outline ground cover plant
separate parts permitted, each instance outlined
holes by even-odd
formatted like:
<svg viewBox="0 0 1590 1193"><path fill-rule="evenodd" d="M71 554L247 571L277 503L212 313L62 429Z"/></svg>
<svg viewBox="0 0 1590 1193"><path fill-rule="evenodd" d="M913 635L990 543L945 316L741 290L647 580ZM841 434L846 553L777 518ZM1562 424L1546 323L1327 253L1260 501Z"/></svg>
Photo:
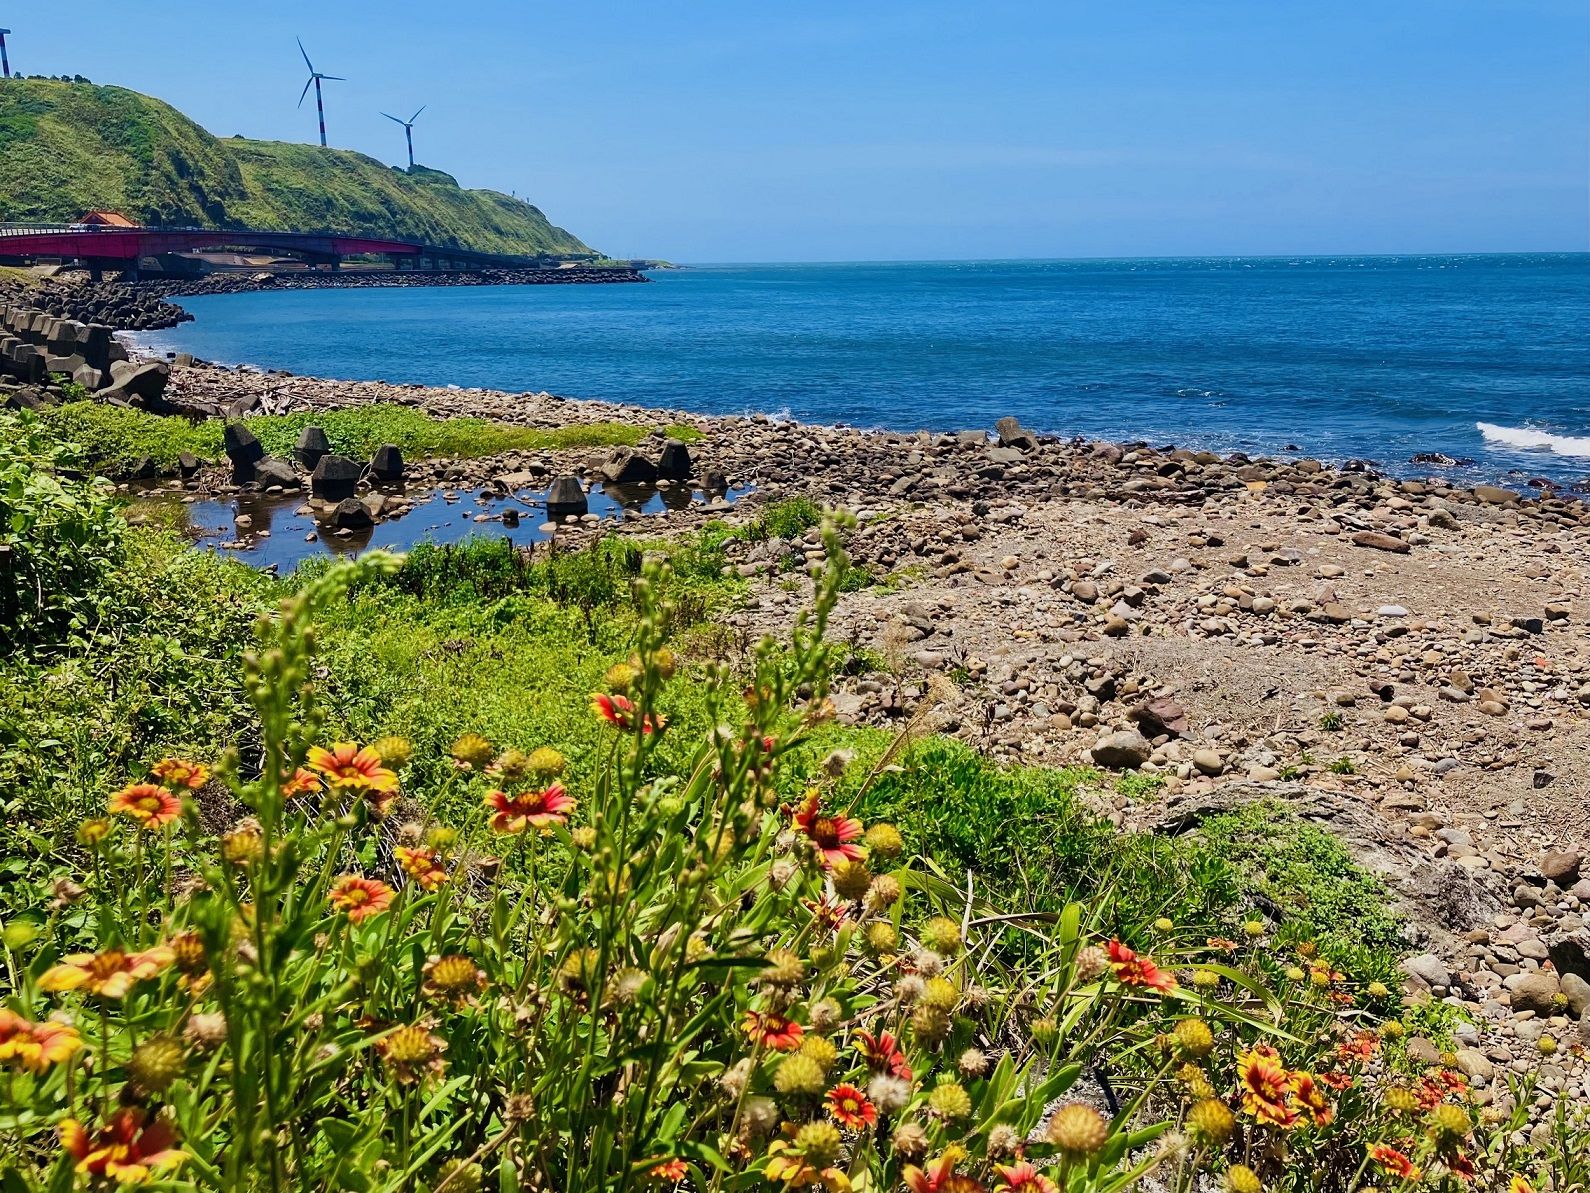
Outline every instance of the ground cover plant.
<svg viewBox="0 0 1590 1193"><path fill-rule="evenodd" d="M350 409L253 416L244 420L270 454L289 458L301 430L310 423L323 427L334 451L362 460L384 444L396 444L409 458L486 456L514 450L552 450L639 444L651 429L619 422L578 423L551 429L516 426L477 418L436 419L408 406L372 404ZM43 412L43 419L57 438L82 444L85 465L115 476L148 459L161 469L175 469L182 452L209 461L223 459L221 424L215 420L200 422L86 401L66 403ZM700 438L700 432L686 424L662 427L664 434L690 442Z"/></svg>
<svg viewBox="0 0 1590 1193"><path fill-rule="evenodd" d="M1554 1146L1533 1154L1513 1144L1530 1092L1482 1109L1449 1063L1419 1064L1403 1045L1417 1014L1306 931L1320 903L1262 909L1246 863L1206 882L1192 843L1134 840L1087 816L1084 772L1001 771L959 744L834 727L825 688L838 652L821 635L845 570L833 527L813 609L784 640L733 650L690 649L734 584L713 571L712 538L683 545L676 571L659 550L612 544L560 576L489 546L319 567L281 582L176 545L160 531L126 531L129 555L102 578L132 596L92 637L65 630L2 669L27 847L0 890L0 1188L128 1186L221 1189L799 1188L988 1191L1116 1190L1152 1178L1162 1188L1298 1189L1569 1188L1585 1136L1567 1108ZM1315 844L1262 872L1340 894L1358 881ZM50 743L69 710L92 707L104 722ZM104 652L141 695L125 706L95 660ZM41 698L9 691L32 680L54 689ZM1254 836L1240 823L1215 846Z"/></svg>

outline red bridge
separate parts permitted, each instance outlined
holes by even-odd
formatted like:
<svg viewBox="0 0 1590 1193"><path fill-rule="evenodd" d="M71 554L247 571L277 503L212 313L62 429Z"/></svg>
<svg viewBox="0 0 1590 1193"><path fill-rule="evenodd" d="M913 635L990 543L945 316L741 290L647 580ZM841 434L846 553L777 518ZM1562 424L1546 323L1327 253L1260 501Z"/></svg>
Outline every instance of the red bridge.
<svg viewBox="0 0 1590 1193"><path fill-rule="evenodd" d="M377 255L389 257L397 269L409 264L416 268L477 270L537 265L537 257L482 253L461 248L326 232L307 233L242 229L64 226L0 226L0 259L82 261L97 277L105 269L120 271L124 278L136 279L141 258L208 249L250 249L297 255L310 263L337 267L346 256Z"/></svg>

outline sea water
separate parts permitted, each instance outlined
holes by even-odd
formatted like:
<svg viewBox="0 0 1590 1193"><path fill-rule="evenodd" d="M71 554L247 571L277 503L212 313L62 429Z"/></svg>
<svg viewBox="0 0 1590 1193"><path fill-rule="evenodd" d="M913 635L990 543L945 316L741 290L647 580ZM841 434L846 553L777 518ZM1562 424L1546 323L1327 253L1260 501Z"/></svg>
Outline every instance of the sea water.
<svg viewBox="0 0 1590 1193"><path fill-rule="evenodd" d="M1399 474L1435 471L1412 457L1431 452L1474 463L1446 470L1456 479L1584 481L1590 474L1590 254L693 266L654 274L651 284L283 291L182 299L198 320L144 342L210 359L323 376L555 393L714 413L760 412L807 421L914 430L980 429L1011 413L1036 431L1236 451L1366 459Z"/></svg>

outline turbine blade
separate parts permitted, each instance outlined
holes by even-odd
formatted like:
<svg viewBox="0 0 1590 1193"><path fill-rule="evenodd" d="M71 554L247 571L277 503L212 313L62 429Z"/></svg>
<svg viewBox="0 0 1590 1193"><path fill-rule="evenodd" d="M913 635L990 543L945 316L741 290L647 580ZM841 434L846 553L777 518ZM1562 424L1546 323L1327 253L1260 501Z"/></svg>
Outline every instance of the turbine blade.
<svg viewBox="0 0 1590 1193"><path fill-rule="evenodd" d="M382 112L381 114L386 118L402 125L404 122L398 118L389 114Z"/></svg>
<svg viewBox="0 0 1590 1193"><path fill-rule="evenodd" d="M306 65L312 74L314 72L314 68L308 57L307 52L304 48L302 43L301 38L297 38L297 43Z"/></svg>
<svg viewBox="0 0 1590 1193"><path fill-rule="evenodd" d="M314 84L316 76L312 75L306 83L302 93L298 102L298 107L302 107L304 101L310 89Z"/></svg>
<svg viewBox="0 0 1590 1193"><path fill-rule="evenodd" d="M407 123L411 124L415 122L420 114L423 112L428 105L424 105L418 110L414 114Z"/></svg>
<svg viewBox="0 0 1590 1193"><path fill-rule="evenodd" d="M339 76L323 75L318 76L324 80L333 81L348 81L343 77Z"/></svg>

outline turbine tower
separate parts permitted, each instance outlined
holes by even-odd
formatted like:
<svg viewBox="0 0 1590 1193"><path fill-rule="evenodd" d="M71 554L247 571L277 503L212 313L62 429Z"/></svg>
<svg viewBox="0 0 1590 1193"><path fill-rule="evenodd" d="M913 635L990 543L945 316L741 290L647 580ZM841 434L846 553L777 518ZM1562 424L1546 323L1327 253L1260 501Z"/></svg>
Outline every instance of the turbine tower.
<svg viewBox="0 0 1590 1193"><path fill-rule="evenodd" d="M297 39L299 48L310 74L297 106L301 107L312 85L315 92L319 122L320 145L327 148L327 140L321 84L322 80L331 81L346 81L343 77L329 75L316 71L303 46L301 39Z"/></svg>
<svg viewBox="0 0 1590 1193"><path fill-rule="evenodd" d="M412 128L419 115L425 110L426 105L422 105L421 109L417 110L407 121L383 112L382 115L404 127L406 136L408 155L408 163L410 171L414 168L415 162L412 138Z"/></svg>
<svg viewBox="0 0 1590 1193"><path fill-rule="evenodd" d="M8 58L6 52L5 36L12 31L8 29L0 28L0 68L3 68L3 75L6 79L11 77Z"/></svg>

